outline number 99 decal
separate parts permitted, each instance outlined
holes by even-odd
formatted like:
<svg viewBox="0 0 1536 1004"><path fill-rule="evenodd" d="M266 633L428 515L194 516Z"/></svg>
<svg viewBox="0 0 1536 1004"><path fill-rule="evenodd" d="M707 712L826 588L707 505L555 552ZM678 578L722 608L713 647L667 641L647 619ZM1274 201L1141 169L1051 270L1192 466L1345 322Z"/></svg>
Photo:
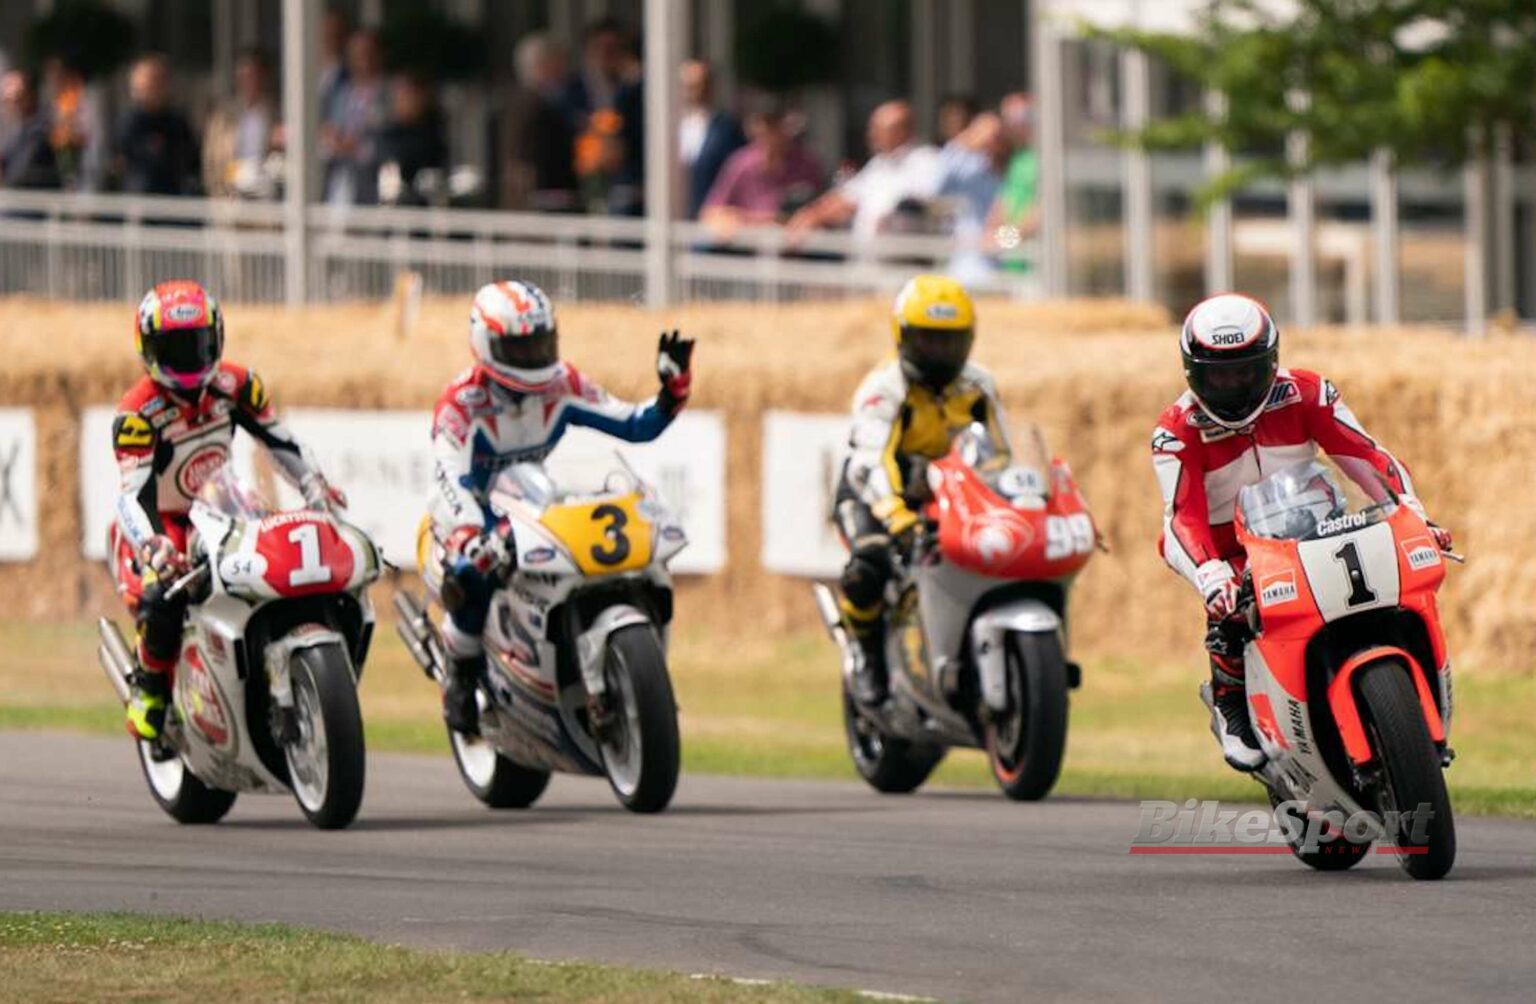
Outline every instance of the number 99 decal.
<svg viewBox="0 0 1536 1004"><path fill-rule="evenodd" d="M1058 561L1075 555L1091 553L1095 545L1095 534L1091 517L1084 512L1067 516L1047 516L1045 520L1045 560Z"/></svg>

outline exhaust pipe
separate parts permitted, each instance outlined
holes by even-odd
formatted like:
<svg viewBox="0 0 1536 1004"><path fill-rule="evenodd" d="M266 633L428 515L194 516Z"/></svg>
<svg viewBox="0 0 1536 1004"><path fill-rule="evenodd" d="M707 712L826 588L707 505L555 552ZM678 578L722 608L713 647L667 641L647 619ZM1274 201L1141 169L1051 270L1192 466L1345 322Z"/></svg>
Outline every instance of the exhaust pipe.
<svg viewBox="0 0 1536 1004"><path fill-rule="evenodd" d="M397 591L392 599L399 618L396 623L396 632L409 653L429 678L436 680L438 676L436 662L423 639L429 627L423 612L410 595L402 591Z"/></svg>
<svg viewBox="0 0 1536 1004"><path fill-rule="evenodd" d="M824 584L819 582L812 585L813 594L820 617L829 636L838 647L842 663L841 672L845 683L851 683L855 671L856 661L860 658L849 635L836 599L831 589Z"/></svg>
<svg viewBox="0 0 1536 1004"><path fill-rule="evenodd" d="M98 627L101 641L98 650L98 661L122 703L126 705L131 697L129 678L134 671L135 661L116 624L108 618L99 618Z"/></svg>

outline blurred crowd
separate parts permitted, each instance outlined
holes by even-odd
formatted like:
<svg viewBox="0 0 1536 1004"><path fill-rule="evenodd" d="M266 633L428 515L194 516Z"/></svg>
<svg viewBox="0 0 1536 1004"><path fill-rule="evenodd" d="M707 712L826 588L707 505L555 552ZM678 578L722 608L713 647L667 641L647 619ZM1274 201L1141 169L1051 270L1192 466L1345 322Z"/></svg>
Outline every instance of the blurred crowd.
<svg viewBox="0 0 1536 1004"><path fill-rule="evenodd" d="M352 27L334 10L323 16L317 94L323 199L331 204L477 204L543 212L637 215L644 211L644 104L639 39L623 21L607 17L587 25L578 54L542 32L524 36L511 55L511 81L493 102L495 129L487 165L455 165L438 85L415 73L390 71L378 32ZM692 59L681 66L677 142L682 209L726 242L746 227L782 224L791 245L818 229L849 228L859 239L886 233L950 233L980 267L1010 266L1010 254L1035 230L1038 165L1033 143L1030 95L1014 92L987 109L961 95L943 100L934 123L919 123L909 102L896 98L876 107L866 125L867 161L831 165L807 143L807 115L791 99L751 92L730 108L717 98L711 66ZM126 71L126 106L109 122L103 81L87 81L63 59L48 60L39 73L13 68L0 77L0 187L272 199L280 194L285 137L270 58L257 48L238 52L224 97L194 123L164 56L143 54Z"/></svg>

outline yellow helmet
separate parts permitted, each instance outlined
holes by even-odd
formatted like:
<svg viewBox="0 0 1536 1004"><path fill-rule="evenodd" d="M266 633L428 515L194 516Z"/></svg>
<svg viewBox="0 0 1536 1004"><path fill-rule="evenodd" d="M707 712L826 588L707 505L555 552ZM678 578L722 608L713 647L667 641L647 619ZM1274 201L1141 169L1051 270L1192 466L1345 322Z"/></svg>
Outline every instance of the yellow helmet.
<svg viewBox="0 0 1536 1004"><path fill-rule="evenodd" d="M904 374L909 380L940 389L958 377L968 359L974 337L975 313L973 302L962 284L949 277L924 273L909 280L895 298L892 319L893 333Z"/></svg>

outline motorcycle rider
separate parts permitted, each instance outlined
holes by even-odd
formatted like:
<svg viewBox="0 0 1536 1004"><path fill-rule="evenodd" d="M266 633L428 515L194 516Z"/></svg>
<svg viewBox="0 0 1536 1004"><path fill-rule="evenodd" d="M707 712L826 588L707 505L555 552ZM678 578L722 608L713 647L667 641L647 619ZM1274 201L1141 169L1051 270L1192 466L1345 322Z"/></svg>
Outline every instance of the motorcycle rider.
<svg viewBox="0 0 1536 1004"><path fill-rule="evenodd" d="M163 730L171 680L178 659L187 600L185 594L167 599L168 586L188 570L187 545L190 506L199 488L228 461L235 428L243 429L261 443L313 508L344 504L344 497L324 480L314 460L277 418L263 381L248 369L222 360L225 321L219 303L196 281L180 280L158 283L140 301L135 328L136 347L145 373L120 400L112 427L113 447L122 477L110 550L115 584L136 618L138 667L131 681L125 721L131 736L155 741Z"/></svg>
<svg viewBox="0 0 1536 1004"><path fill-rule="evenodd" d="M658 349L659 394L639 405L617 400L559 356L555 311L546 294L530 282L504 281L486 285L477 292L470 311L469 340L474 365L454 378L436 403L432 432L435 488L429 507L431 530L441 557L440 597L447 613L442 632L452 660L443 703L447 725L465 735L479 732L475 684L484 668L483 632L489 604L516 555L488 504L488 491L497 474L511 464L543 461L570 425L592 428L631 443L657 439L684 407L690 392L693 340L663 333Z"/></svg>
<svg viewBox="0 0 1536 1004"><path fill-rule="evenodd" d="M1187 391L1161 415L1151 441L1153 463L1166 509L1158 547L1166 562L1195 586L1205 604L1211 679L1201 689L1212 709L1212 728L1229 766L1244 772L1259 769L1265 758L1249 723L1245 690L1242 634L1229 629L1236 607L1245 560L1232 526L1238 491L1287 466L1307 462L1321 450L1373 498L1382 496L1378 475L1415 511L1424 515L1406 468L1367 434L1332 383L1316 373L1279 367L1279 330L1263 305L1248 296L1228 293L1214 296L1193 307L1183 323L1180 340ZM1451 533L1430 522L1429 527L1442 550L1451 548Z"/></svg>
<svg viewBox="0 0 1536 1004"><path fill-rule="evenodd" d="M885 588L895 573L895 553L909 554L918 525L917 500L925 489L924 464L947 453L952 435L978 421L986 426L999 456L1010 455L1003 414L992 377L968 361L974 338L975 307L962 284L948 277L924 273L909 280L895 298L891 322L898 358L876 368L863 379L854 396L850 451L836 496L834 519L850 555L840 578L840 606L847 631L858 644L853 654L853 697L864 706L878 706L888 694L888 671L884 654Z"/></svg>

